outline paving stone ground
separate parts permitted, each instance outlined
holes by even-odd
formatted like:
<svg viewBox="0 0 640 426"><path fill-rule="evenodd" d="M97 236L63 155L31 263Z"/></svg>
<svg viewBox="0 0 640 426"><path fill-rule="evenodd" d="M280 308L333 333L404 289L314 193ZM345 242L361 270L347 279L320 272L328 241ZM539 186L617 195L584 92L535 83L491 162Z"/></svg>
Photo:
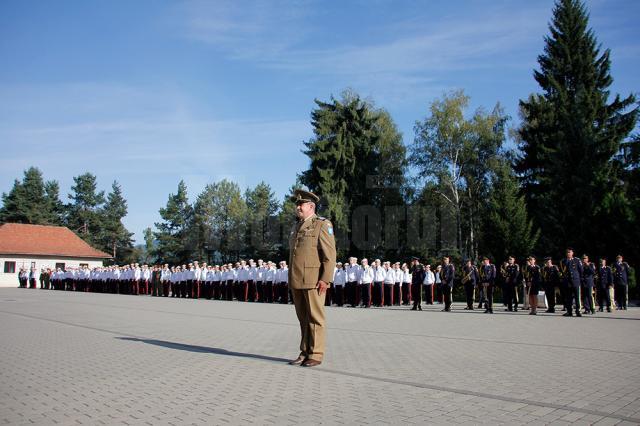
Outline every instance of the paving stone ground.
<svg viewBox="0 0 640 426"><path fill-rule="evenodd" d="M311 369L286 365L285 361L298 355L299 331L293 306L63 292L23 289L0 289L0 424L332 424L606 424L640 424L640 308L580 318L565 318L547 313L533 317L521 313L498 312L491 316L454 304L454 312L444 314L437 305L416 313L403 308L374 309L328 308L328 350L322 366Z"/></svg>

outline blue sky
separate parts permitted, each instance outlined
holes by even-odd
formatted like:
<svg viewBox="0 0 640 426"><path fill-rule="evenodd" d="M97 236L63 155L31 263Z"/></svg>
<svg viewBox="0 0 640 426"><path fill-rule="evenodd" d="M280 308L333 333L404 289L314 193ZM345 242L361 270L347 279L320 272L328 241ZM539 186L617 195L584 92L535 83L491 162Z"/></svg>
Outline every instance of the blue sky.
<svg viewBox="0 0 640 426"><path fill-rule="evenodd" d="M119 180L129 204L129 214L124 222L140 241L142 229L159 220L158 210L183 178L193 199L208 182L229 178L245 188L266 180L280 200L309 161L301 152L302 142L311 138L310 115L315 97L325 100L349 87L389 111L403 133L405 144L412 143L414 122L424 117L430 102L448 91L461 88L471 97L472 108L502 104L517 124L517 101L538 90L532 77L551 15L553 0L343 1L166 1L148 0L39 1L3 0L0 9L0 191L8 191L22 171L32 165L41 168L46 178L59 180L65 202L74 176L89 171L97 175L101 189L109 190L112 180ZM590 0L591 25L603 47L612 49L613 93L629 94L639 91L637 73L640 55L640 2L633 0Z"/></svg>

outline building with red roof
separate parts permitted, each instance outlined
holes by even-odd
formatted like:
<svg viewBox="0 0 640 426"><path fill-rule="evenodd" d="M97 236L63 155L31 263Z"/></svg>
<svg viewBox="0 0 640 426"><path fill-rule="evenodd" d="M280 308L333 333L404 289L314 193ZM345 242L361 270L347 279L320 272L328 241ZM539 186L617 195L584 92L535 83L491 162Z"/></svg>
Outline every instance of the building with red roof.
<svg viewBox="0 0 640 426"><path fill-rule="evenodd" d="M12 223L0 224L0 286L18 286L18 272L23 268L30 270L35 267L39 274L42 269L70 268L77 268L86 265L91 268L103 265L104 260L111 259L111 255L96 249L83 240L68 228L59 226L36 225Z"/></svg>

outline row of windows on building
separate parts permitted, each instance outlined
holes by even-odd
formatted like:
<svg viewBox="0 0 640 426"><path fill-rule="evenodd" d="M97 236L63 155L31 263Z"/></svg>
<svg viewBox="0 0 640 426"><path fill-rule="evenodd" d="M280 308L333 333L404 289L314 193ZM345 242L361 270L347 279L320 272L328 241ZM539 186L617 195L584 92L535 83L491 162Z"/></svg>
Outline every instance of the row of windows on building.
<svg viewBox="0 0 640 426"><path fill-rule="evenodd" d="M6 273L11 274L16 273L16 262L14 261L5 261L4 264L4 273ZM55 269L61 268L60 269L64 270L66 265L65 263L56 263L55 265ZM31 262L30 265L29 269L37 267L36 266L36 262ZM80 267L88 266L88 264L80 263ZM27 268L27 266L23 264L23 267Z"/></svg>

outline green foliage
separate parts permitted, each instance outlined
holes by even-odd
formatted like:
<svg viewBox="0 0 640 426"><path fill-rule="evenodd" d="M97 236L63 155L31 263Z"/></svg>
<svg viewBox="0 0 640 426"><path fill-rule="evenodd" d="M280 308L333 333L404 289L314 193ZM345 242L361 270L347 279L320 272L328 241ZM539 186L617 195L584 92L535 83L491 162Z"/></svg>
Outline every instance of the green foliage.
<svg viewBox="0 0 640 426"><path fill-rule="evenodd" d="M62 204L59 198L59 187L57 182L53 181L44 182L42 172L37 168L31 167L24 171L22 182L16 179L10 192L2 194L3 205L0 209L0 221L32 224L57 225L62 224L63 213Z"/></svg>
<svg viewBox="0 0 640 426"><path fill-rule="evenodd" d="M613 158L619 152L622 142L634 128L638 111L634 96L630 95L623 99L617 94L611 101L609 88L613 80L610 74L610 50L601 52L593 32L588 26L588 12L580 0L558 0L555 6L543 54L538 57L539 68L533 75L543 92L520 102L523 120L519 133L522 156L516 164L530 210L535 222L542 230L539 247L557 252L570 243L582 250L593 247L595 240L600 246L611 245L613 241L602 241L611 238L615 241L617 233L602 232L612 222L628 220L623 193L615 189L621 177Z"/></svg>
<svg viewBox="0 0 640 426"><path fill-rule="evenodd" d="M99 239L100 246L107 252L113 256L116 263L120 263L124 261L128 251L132 249L132 235L123 224L122 220L127 214L127 203L123 196L121 187L115 180L112 185L112 190L107 196L107 200L101 210L102 222Z"/></svg>
<svg viewBox="0 0 640 426"><path fill-rule="evenodd" d="M438 195L442 202L438 204L441 227L454 228L455 240L454 249L465 257L477 258L481 232L482 217L490 189L489 182L495 166L502 155L500 151L506 137L505 129L508 118L498 104L489 114L480 107L470 119L465 118L465 111L468 107L469 97L462 91L456 91L445 95L442 99L437 99L431 104L429 115L422 121L417 122L415 126L415 138L411 150L410 162L415 166L421 178L427 183L427 187ZM447 218L450 212L453 224Z"/></svg>
<svg viewBox="0 0 640 426"><path fill-rule="evenodd" d="M163 221L154 224L158 231L155 233L156 245L154 253L161 263L181 264L192 260L193 252L189 232L193 217L193 209L188 201L186 184L181 180L179 183L177 193L169 195L167 203L165 207L158 210Z"/></svg>
<svg viewBox="0 0 640 426"><path fill-rule="evenodd" d="M483 219L483 225L484 235L482 249L485 254L491 258L494 263L498 264L512 255L520 261L533 253L533 249L540 235L540 231L534 229L532 220L528 216L524 196L520 194L520 190L517 178L513 172L510 164L505 160L496 165L492 182L492 189L487 208L487 213Z"/></svg>
<svg viewBox="0 0 640 426"><path fill-rule="evenodd" d="M101 206L105 202L104 191L97 191L97 186L96 177L89 172L73 178L74 184L71 188L71 192L68 196L71 201L67 206L67 226L86 241L93 245L100 245L100 237L102 226L102 215Z"/></svg>
<svg viewBox="0 0 640 426"><path fill-rule="evenodd" d="M329 102L316 101L317 108L311 112L314 136L304 144L306 148L304 152L311 160L310 168L301 174L300 182L322 198L321 202L324 208L321 213L332 220L338 241L350 241L348 246L338 246L339 256L348 253L358 256L365 251L350 238L343 238L352 234L351 216L354 210L361 206L372 206L381 211L385 205L403 203L399 188L404 182L405 150L401 136L388 113L361 99L355 92L345 92L340 99L331 98ZM378 244L373 250L380 250L384 244Z"/></svg>
<svg viewBox="0 0 640 426"><path fill-rule="evenodd" d="M267 183L261 182L253 189L248 189L245 193L245 197L248 213L249 243L246 250L259 258L269 259L276 253L278 240L280 236L280 229L277 220L277 214L279 205L271 188Z"/></svg>

